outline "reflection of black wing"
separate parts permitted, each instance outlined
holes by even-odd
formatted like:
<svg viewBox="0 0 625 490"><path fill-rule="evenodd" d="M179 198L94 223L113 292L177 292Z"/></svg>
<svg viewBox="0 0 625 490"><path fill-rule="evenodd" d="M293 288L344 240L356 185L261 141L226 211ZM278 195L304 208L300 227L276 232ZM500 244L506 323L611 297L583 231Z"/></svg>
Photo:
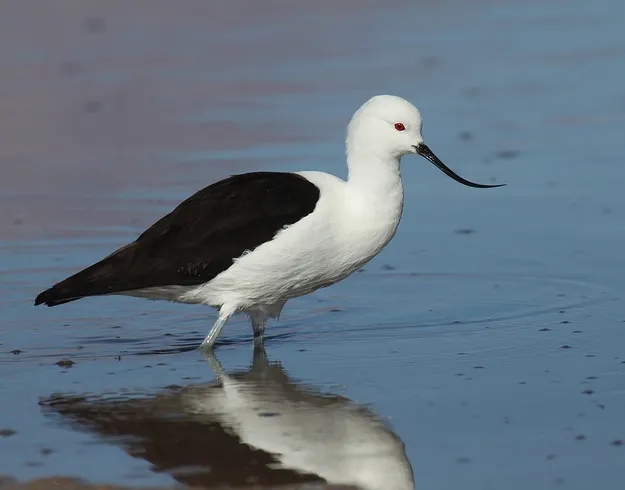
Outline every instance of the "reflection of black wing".
<svg viewBox="0 0 625 490"><path fill-rule="evenodd" d="M149 462L155 472L168 474L179 482L187 486L209 488L224 486L230 488L249 485L252 481L273 486L309 481L321 481L319 477L300 474L294 471L274 468L278 461L271 455L242 443L238 437L216 422L192 419L188 417L176 403L178 397L170 395L171 399L162 398L119 401L77 396L53 397L41 403L45 410L58 413L82 429L89 429L106 439L111 438L122 446L129 455Z"/></svg>
<svg viewBox="0 0 625 490"><path fill-rule="evenodd" d="M92 431L106 440L110 438L132 456L149 462L155 472L168 474L183 485L200 488L238 488L256 484L269 488L305 482L323 482L320 477L291 470L276 468L278 461L273 455L243 443L238 436L215 420L203 416L196 418L186 412L181 397L187 389L174 389L155 397L143 397L125 400L78 396L54 396L39 403L45 412L58 414L75 427ZM199 387L209 392L222 389L217 386Z"/></svg>
<svg viewBox="0 0 625 490"><path fill-rule="evenodd" d="M37 296L35 303L53 306L85 297L168 285L195 285L207 282L226 269L247 250L252 250L263 243L272 239L279 230L300 220L314 210L320 193L316 186L298 174L275 172L258 172L232 176L200 190L148 229L135 241L123 247L104 259L57 284Z"/></svg>

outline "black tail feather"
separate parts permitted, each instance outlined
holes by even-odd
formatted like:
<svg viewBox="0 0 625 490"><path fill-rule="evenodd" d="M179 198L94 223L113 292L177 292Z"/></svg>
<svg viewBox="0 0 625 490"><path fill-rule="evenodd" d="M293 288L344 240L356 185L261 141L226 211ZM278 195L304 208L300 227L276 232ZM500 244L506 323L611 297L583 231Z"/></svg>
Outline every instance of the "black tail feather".
<svg viewBox="0 0 625 490"><path fill-rule="evenodd" d="M40 293L35 299L35 306L42 304L49 306L54 306L78 300L90 296L96 296L124 290L123 283L124 275L118 276L115 269L124 271L128 269L128 264L132 258L132 254L127 258L128 252L132 252L132 243L117 250L100 261L55 284L50 288Z"/></svg>
<svg viewBox="0 0 625 490"><path fill-rule="evenodd" d="M74 301L82 298L84 296L72 296L67 294L68 292L56 286L54 286L39 294L35 299L34 305L36 306L42 304L50 307Z"/></svg>
<svg viewBox="0 0 625 490"><path fill-rule="evenodd" d="M40 293L35 299L35 306L42 304L49 306L54 306L78 300L88 296L100 295L108 292L103 281L99 280L98 274L102 269L106 267L105 259L55 284L48 289Z"/></svg>

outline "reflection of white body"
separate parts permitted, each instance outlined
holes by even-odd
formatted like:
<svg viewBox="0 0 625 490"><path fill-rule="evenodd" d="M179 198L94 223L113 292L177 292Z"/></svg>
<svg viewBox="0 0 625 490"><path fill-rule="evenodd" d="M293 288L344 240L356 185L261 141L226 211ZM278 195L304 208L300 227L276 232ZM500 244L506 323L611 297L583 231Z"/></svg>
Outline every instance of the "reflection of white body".
<svg viewBox="0 0 625 490"><path fill-rule="evenodd" d="M191 389L183 396L186 407L200 416L205 415L231 430L244 443L273 455L280 463L281 468L317 475L330 483L356 485L368 490L414 490L413 473L401 440L380 420L371 412L343 398L325 396L302 389L289 381L284 372L278 366L270 366L264 375L250 379L236 379L220 371L221 389Z"/></svg>

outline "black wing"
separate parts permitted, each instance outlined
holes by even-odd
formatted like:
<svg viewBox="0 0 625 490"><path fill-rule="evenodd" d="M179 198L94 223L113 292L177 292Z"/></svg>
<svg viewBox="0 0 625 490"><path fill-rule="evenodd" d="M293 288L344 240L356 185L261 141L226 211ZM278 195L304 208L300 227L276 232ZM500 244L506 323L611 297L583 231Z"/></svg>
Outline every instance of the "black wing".
<svg viewBox="0 0 625 490"><path fill-rule="evenodd" d="M227 268L247 250L252 250L271 239L284 227L298 221L313 211L320 196L320 189L305 178L293 173L271 172L258 172L232 176L202 189L150 227L133 242L119 249L104 259L57 284L37 296L35 304L57 305L85 297L169 285L199 285L212 279Z"/></svg>

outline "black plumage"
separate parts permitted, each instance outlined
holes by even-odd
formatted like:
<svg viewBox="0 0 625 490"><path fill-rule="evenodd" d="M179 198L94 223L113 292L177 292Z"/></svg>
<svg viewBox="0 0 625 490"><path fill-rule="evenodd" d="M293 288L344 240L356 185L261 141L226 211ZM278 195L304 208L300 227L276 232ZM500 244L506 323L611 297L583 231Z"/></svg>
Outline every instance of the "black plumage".
<svg viewBox="0 0 625 490"><path fill-rule="evenodd" d="M133 242L119 249L104 259L60 282L37 296L35 305L43 304L53 306L89 296L109 294L161 286L189 286L203 284L231 266L236 258L270 240L283 228L300 220L314 210L320 195L319 188L300 175L281 172L256 172L232 176L208 186L194 194L144 232Z"/></svg>

